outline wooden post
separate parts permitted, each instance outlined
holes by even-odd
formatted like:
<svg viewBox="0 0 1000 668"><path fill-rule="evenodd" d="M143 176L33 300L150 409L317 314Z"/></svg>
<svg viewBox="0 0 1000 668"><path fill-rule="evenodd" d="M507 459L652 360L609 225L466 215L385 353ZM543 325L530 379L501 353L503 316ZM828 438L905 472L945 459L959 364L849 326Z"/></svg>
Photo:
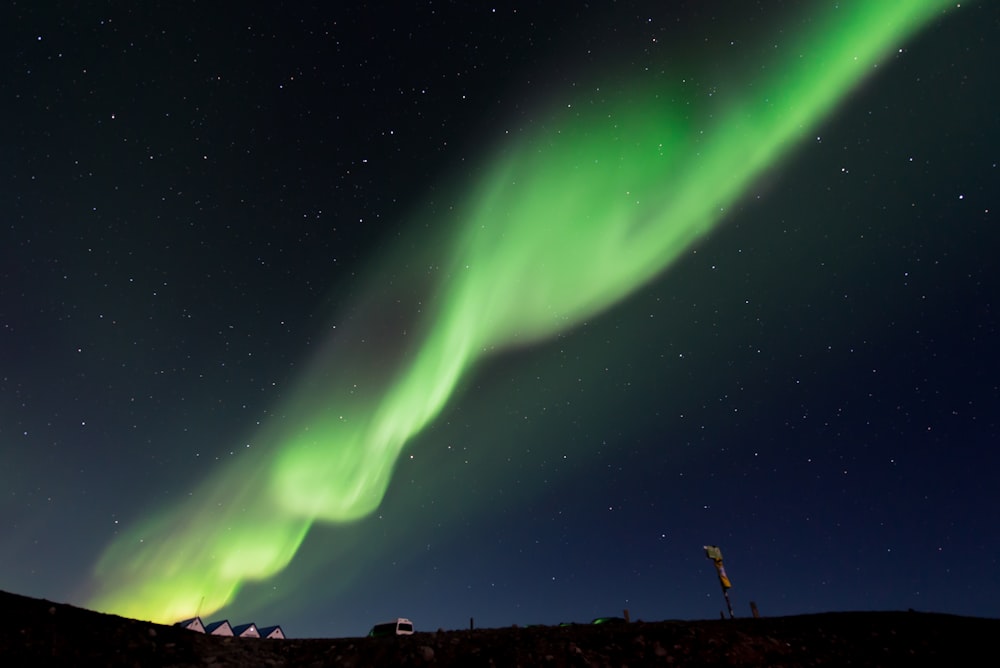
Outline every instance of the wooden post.
<svg viewBox="0 0 1000 668"><path fill-rule="evenodd" d="M470 622L469 626L470 630L474 630L474 618L472 617L470 617Z"/></svg>
<svg viewBox="0 0 1000 668"><path fill-rule="evenodd" d="M626 622L630 622L630 613L628 608L623 609L623 615Z"/></svg>
<svg viewBox="0 0 1000 668"><path fill-rule="evenodd" d="M756 603L754 601L750 601L750 606L752 613L753 618L759 618L760 616Z"/></svg>

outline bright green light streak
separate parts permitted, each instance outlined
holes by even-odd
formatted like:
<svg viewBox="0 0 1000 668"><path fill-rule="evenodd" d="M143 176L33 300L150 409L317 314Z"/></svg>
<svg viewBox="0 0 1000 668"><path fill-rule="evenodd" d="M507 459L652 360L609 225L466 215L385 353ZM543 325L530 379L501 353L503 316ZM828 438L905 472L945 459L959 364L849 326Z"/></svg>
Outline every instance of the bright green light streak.
<svg viewBox="0 0 1000 668"><path fill-rule="evenodd" d="M97 566L92 608L168 623L197 613L209 614L229 603L245 581L268 578L288 565L315 519L344 522L364 517L380 504L404 444L438 415L463 377L479 359L498 350L543 339L603 311L664 270L697 239L708 233L762 172L773 166L860 81L872 73L881 57L949 4L941 0L845 1L812 22L818 29L787 51L787 59L714 120L682 120L666 100L667 91L630 91L630 99L554 116L550 131L530 136L497 158L464 205L447 276L438 289L436 314L412 357L401 357L387 384L362 399L336 387L345 381L334 367L324 396L316 397L317 377L289 409L296 429L290 433L275 429L258 439L273 445L268 454L222 470L186 502L125 535L108 549ZM342 354L338 359L364 375L364 366Z"/></svg>

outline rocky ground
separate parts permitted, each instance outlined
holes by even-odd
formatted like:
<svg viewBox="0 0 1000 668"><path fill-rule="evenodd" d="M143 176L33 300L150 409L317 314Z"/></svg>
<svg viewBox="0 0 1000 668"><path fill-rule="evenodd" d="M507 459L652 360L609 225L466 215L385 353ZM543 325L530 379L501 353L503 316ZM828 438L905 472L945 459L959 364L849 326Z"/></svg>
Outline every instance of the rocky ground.
<svg viewBox="0 0 1000 668"><path fill-rule="evenodd" d="M87 611L71 606L0 592L0 666L357 666L552 666L612 666L768 666L789 668L811 666L948 666L989 664L993 643L1000 635L1000 620L915 612L830 613L779 618L534 627L428 632L406 637L266 640L212 637L181 629Z"/></svg>

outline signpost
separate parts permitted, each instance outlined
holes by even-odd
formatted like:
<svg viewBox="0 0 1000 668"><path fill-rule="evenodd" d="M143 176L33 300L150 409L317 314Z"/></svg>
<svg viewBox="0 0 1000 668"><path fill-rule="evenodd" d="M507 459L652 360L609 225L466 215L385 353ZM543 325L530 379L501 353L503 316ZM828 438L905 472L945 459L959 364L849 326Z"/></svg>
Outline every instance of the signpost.
<svg viewBox="0 0 1000 668"><path fill-rule="evenodd" d="M732 586L724 567L721 551L718 546L706 545L704 548L706 557L712 560L717 572L719 580L729 613L730 619L734 618L733 609L728 595L728 591Z"/></svg>

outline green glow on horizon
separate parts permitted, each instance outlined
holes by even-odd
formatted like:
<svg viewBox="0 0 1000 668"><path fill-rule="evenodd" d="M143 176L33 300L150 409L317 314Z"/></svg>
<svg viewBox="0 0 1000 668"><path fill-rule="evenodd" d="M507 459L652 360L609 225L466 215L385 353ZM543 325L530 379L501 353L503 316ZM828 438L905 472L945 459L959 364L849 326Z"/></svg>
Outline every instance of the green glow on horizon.
<svg viewBox="0 0 1000 668"><path fill-rule="evenodd" d="M439 414L458 384L480 359L497 351L543 340L607 309L668 268L691 244L713 229L761 174L774 166L896 46L949 5L941 0L845 1L812 22L817 29L786 49L789 61L770 66L769 76L744 87L746 94L710 119L684 119L664 90L630 89L628 98L589 107L580 104L553 116L548 131L528 135L494 159L458 211L459 226L419 345L397 359L383 388L377 381L361 395L343 387L356 380L314 372L287 408L291 428L271 427L257 439L265 451L217 472L188 499L122 536L107 549L97 566L88 605L98 610L163 622L214 612L232 600L244 582L268 578L288 566L314 521L349 522L366 516L380 505L397 459L407 442ZM363 378L366 363L334 350L333 356Z"/></svg>

